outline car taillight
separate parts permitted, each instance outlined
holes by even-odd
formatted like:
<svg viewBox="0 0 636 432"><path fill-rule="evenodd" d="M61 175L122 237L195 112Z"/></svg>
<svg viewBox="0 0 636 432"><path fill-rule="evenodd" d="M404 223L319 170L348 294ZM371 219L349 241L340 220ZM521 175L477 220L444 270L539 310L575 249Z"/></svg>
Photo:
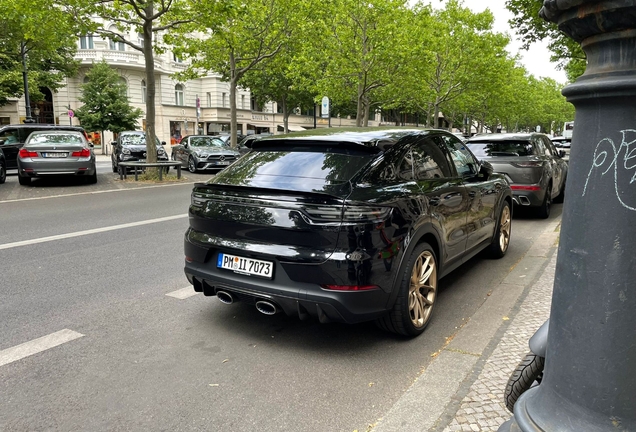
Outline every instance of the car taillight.
<svg viewBox="0 0 636 432"><path fill-rule="evenodd" d="M90 150L86 148L85 148L80 151L74 152L72 152L71 156L74 157L89 157L90 155Z"/></svg>
<svg viewBox="0 0 636 432"><path fill-rule="evenodd" d="M23 148L19 150L19 157L22 158L29 158L38 157L38 153L34 151L28 151L27 149Z"/></svg>
<svg viewBox="0 0 636 432"><path fill-rule="evenodd" d="M537 185L511 185L511 190L531 191L538 191L542 188L541 187Z"/></svg>
<svg viewBox="0 0 636 432"><path fill-rule="evenodd" d="M366 291L380 288L376 285L321 285L322 289L337 291Z"/></svg>
<svg viewBox="0 0 636 432"><path fill-rule="evenodd" d="M542 166L543 162L541 161L522 161L524 162L518 161L520 162L511 162L510 161L511 165L522 168L538 167Z"/></svg>
<svg viewBox="0 0 636 432"><path fill-rule="evenodd" d="M328 222L335 222L354 223L370 223L384 221L390 214L392 208L386 207L360 206L355 205L347 205L343 207L337 206L307 206L303 208L305 212L313 221Z"/></svg>

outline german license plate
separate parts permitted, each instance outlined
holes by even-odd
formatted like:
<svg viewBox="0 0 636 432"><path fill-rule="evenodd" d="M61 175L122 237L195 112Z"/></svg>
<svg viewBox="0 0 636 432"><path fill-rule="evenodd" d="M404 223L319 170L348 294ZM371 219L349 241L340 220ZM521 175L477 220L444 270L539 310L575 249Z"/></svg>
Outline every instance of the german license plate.
<svg viewBox="0 0 636 432"><path fill-rule="evenodd" d="M42 156L46 158L65 158L68 156L68 152L44 152L43 154L42 152Z"/></svg>
<svg viewBox="0 0 636 432"><path fill-rule="evenodd" d="M217 161L216 164L218 165L222 165L226 166L230 164L230 162L228 161Z"/></svg>
<svg viewBox="0 0 636 432"><path fill-rule="evenodd" d="M237 256L221 253L218 254L217 267L224 269L231 270L237 273L262 277L270 279L273 277L273 271L274 263L272 262Z"/></svg>

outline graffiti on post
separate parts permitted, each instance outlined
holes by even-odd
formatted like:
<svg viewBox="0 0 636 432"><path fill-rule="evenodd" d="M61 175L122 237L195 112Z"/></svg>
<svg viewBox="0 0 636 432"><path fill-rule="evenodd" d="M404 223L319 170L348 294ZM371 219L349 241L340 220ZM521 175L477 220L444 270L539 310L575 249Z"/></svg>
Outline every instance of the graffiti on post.
<svg viewBox="0 0 636 432"><path fill-rule="evenodd" d="M588 174L583 191L582 197L586 195L587 190L590 179L596 171L601 171L600 177L613 173L614 188L617 199L624 208L634 211L636 211L636 203L624 202L628 197L632 196L636 199L636 193L630 193L626 188L630 185L636 183L636 130L632 129L620 130L622 137L620 144L609 138L602 139L597 145L594 152L592 165Z"/></svg>

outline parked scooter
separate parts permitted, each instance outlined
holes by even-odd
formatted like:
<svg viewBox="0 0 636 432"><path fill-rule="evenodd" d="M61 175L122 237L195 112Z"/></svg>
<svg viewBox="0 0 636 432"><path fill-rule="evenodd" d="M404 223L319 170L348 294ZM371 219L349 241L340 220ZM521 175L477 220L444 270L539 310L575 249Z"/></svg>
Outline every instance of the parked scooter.
<svg viewBox="0 0 636 432"><path fill-rule="evenodd" d="M549 318L535 333L531 338L529 342L530 351L519 364L509 378L504 394L504 400L507 408L512 412L516 402L523 393L533 387L540 384L543 377L544 366L547 348L547 343L549 323Z"/></svg>

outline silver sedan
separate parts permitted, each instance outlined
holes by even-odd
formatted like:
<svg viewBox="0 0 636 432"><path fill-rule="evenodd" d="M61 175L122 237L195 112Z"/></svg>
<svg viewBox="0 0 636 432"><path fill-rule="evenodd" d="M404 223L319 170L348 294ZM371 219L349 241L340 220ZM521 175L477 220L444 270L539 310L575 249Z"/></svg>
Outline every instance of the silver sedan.
<svg viewBox="0 0 636 432"><path fill-rule="evenodd" d="M33 177L40 177L52 175L70 175L84 177L88 183L97 183L97 173L95 159L92 147L81 132L67 131L48 131L44 130L31 133L27 139L24 146L19 151L17 160L18 170L18 177L20 185L28 185Z"/></svg>

